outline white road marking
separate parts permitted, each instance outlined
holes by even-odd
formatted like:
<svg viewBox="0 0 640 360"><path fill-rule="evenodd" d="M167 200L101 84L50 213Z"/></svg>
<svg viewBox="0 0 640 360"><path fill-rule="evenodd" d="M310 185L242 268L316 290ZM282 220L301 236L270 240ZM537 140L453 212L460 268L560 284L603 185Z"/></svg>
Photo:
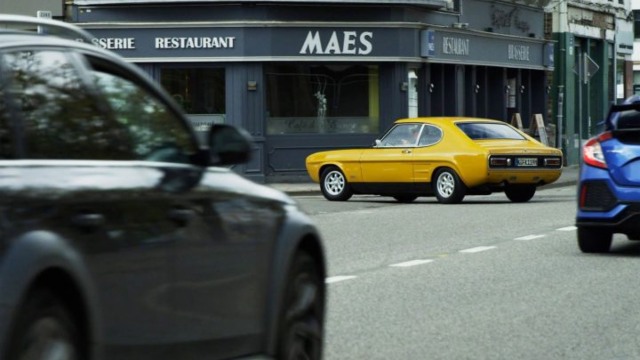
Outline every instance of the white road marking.
<svg viewBox="0 0 640 360"><path fill-rule="evenodd" d="M543 235L537 234L539 235L529 235L516 238L514 240L522 241L526 241L540 238L544 237L547 235Z"/></svg>
<svg viewBox="0 0 640 360"><path fill-rule="evenodd" d="M476 247L459 251L461 253L475 253L489 250L494 249L497 247L495 246L478 246L480 247Z"/></svg>
<svg viewBox="0 0 640 360"><path fill-rule="evenodd" d="M349 280L356 278L356 276L344 275L340 275L342 276L337 276L329 277L325 279L325 283L328 284L342 281Z"/></svg>
<svg viewBox="0 0 640 360"><path fill-rule="evenodd" d="M423 259L421 260L414 260L393 264L388 266L393 267L407 267L419 265L429 263L435 261L431 259Z"/></svg>
<svg viewBox="0 0 640 360"><path fill-rule="evenodd" d="M577 230L577 227L575 226L567 226L569 227L564 227L556 229L556 231L573 231Z"/></svg>

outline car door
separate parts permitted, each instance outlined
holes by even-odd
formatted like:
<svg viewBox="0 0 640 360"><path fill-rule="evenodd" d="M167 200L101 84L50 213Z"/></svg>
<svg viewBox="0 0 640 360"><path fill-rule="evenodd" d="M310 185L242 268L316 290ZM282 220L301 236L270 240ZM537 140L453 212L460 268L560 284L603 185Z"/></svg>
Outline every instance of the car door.
<svg viewBox="0 0 640 360"><path fill-rule="evenodd" d="M391 129L381 140L377 147L363 150L360 161L364 183L381 183L385 184L394 183L413 183L413 153L417 143L417 138L421 126L418 124L398 124Z"/></svg>
<svg viewBox="0 0 640 360"><path fill-rule="evenodd" d="M439 144L441 143L443 136L443 131L439 128L430 124L424 124L417 146L413 152L413 175L415 183L426 183L430 182L434 171L442 162L442 156L440 155Z"/></svg>
<svg viewBox="0 0 640 360"><path fill-rule="evenodd" d="M192 164L193 160L195 139L181 116L169 108L165 101L131 80L114 73L96 59L89 58L97 85L106 97L117 121L129 128L135 154L142 166L162 174L150 197L166 215L165 228L170 228L170 264L169 281L156 289L147 299L163 314L165 324L162 353L155 352L156 358L209 359L234 357L258 351L263 345L263 339L269 268L277 227L283 214L281 208L275 204L242 191L240 185L246 181L227 168L206 169ZM138 131L147 128L151 133Z"/></svg>
<svg viewBox="0 0 640 360"><path fill-rule="evenodd" d="M11 51L2 55L6 90L10 95L10 106L14 114L13 127L18 138L17 155L21 160L12 162L10 175L17 187L3 187L3 202L15 204L8 214L19 224L23 224L24 233L36 230L64 239L74 249L79 260L87 269L93 288L84 290L92 296L87 299L99 313L90 315L99 327L95 334L101 345L106 345L107 358L156 359L148 351L162 339L168 328L164 312L150 300L153 293L167 284L172 230L166 226L166 202L153 194L161 177L157 170L137 166L131 141L123 127L117 124L84 79L81 65L72 50L47 48Z"/></svg>

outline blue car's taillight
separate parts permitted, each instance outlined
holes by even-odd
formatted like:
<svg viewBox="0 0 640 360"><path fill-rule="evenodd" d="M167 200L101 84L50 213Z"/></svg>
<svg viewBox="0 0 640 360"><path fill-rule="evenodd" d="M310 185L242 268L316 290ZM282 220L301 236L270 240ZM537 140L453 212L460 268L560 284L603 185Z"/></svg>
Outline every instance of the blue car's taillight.
<svg viewBox="0 0 640 360"><path fill-rule="evenodd" d="M608 140L612 138L612 134L610 132L606 132L596 137L590 139L583 145L583 161L588 165L604 169L606 169L607 165L604 156L600 143L604 141Z"/></svg>

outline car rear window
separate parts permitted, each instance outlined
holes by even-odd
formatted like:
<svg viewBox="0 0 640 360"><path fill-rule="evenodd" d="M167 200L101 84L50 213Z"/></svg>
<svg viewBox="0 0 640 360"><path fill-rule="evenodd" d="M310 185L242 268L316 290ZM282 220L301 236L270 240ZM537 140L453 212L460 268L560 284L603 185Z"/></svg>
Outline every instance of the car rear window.
<svg viewBox="0 0 640 360"><path fill-rule="evenodd" d="M619 130L632 129L640 130L640 112L634 109L630 110L621 111L618 116L618 119L615 125L615 129Z"/></svg>
<svg viewBox="0 0 640 360"><path fill-rule="evenodd" d="M465 122L456 124L467 136L473 140L484 140L503 139L524 140L525 138L513 128L505 124L476 122Z"/></svg>

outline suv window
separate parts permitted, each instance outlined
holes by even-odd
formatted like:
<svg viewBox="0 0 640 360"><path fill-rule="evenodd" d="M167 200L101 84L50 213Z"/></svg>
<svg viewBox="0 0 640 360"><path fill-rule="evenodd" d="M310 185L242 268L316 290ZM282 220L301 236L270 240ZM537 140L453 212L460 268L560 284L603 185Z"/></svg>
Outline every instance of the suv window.
<svg viewBox="0 0 640 360"><path fill-rule="evenodd" d="M16 108L21 115L26 147L24 157L34 159L132 159L131 150L127 143L125 133L113 126L98 108L96 99L85 87L77 70L66 52L47 50L45 51L20 51L4 54L5 68L9 74L9 92Z"/></svg>
<svg viewBox="0 0 640 360"><path fill-rule="evenodd" d="M174 115L172 111L162 101L131 81L102 69L96 69L92 71L94 81L100 92L106 99L118 125L126 129L131 144L134 158L141 160L189 163L189 156L197 152L197 146L192 135L182 120Z"/></svg>

